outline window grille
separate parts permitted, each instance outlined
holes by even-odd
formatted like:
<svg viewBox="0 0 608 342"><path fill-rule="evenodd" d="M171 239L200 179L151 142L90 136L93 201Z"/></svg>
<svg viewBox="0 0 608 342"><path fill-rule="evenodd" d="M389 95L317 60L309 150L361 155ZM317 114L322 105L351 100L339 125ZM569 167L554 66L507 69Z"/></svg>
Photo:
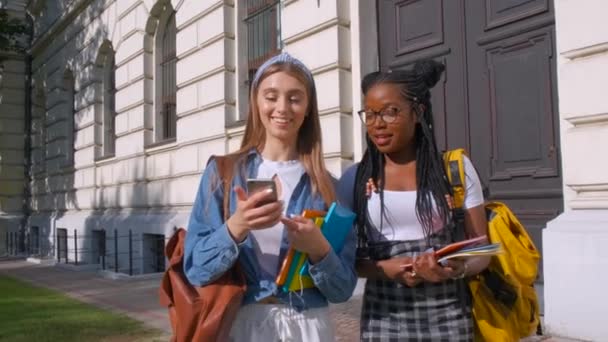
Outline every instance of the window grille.
<svg viewBox="0 0 608 342"><path fill-rule="evenodd" d="M247 17L244 19L247 26L248 60L248 72L249 80L252 80L255 73L260 66L269 58L279 53L280 49L280 22L279 1L275 0L246 0Z"/></svg>
<svg viewBox="0 0 608 342"><path fill-rule="evenodd" d="M161 61L160 65L161 71L161 105L160 110L162 131L161 140L171 139L176 137L176 94L177 90L176 83L176 64L177 60L176 53L176 33L175 12L173 12L168 20L163 33L162 42Z"/></svg>

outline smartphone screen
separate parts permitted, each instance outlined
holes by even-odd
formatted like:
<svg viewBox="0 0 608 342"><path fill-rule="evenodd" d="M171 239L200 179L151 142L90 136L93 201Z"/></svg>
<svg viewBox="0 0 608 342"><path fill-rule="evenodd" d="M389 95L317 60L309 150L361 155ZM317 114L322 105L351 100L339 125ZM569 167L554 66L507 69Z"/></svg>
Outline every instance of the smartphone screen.
<svg viewBox="0 0 608 342"><path fill-rule="evenodd" d="M273 202L278 200L277 195L276 182L272 179L247 179L247 187L248 195L251 196L259 191L263 191L267 189L272 189L272 196L268 200L263 202L259 204L259 206Z"/></svg>

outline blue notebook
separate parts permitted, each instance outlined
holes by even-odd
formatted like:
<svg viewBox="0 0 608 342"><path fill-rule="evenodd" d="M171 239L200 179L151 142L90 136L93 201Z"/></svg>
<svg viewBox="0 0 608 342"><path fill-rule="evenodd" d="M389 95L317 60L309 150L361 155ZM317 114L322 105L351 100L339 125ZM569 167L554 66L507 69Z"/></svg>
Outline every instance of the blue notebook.
<svg viewBox="0 0 608 342"><path fill-rule="evenodd" d="M350 210L334 202L333 202L328 211L321 228L323 234L336 253L340 253L344 245L345 238L352 230L354 221L357 215ZM301 269L299 274L303 275L308 274L308 263L305 263Z"/></svg>

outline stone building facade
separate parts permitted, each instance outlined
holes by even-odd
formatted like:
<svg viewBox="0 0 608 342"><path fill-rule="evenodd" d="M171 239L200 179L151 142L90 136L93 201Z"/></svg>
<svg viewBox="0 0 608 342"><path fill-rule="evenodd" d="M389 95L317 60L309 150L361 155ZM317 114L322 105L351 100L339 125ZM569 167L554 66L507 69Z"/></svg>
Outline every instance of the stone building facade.
<svg viewBox="0 0 608 342"><path fill-rule="evenodd" d="M353 87L352 70L353 40L350 1L129 1L84 1L30 1L27 8L34 20L34 36L31 48L31 182L30 213L27 218L25 245L32 253L83 264L97 264L104 253L109 267L123 272L144 273L161 270L164 260L159 260L164 240L170 236L174 228L186 225L201 173L209 157L239 148L247 109L248 81L254 67L279 50L290 52L303 60L314 73L319 94L319 106L324 136L324 148L328 167L337 176L354 158L353 130L360 129L353 121L353 100L359 100L358 87ZM18 100L21 107L13 111L19 120L25 116L22 89ZM118 266L114 260L114 234L117 234ZM21 199L15 197L15 216L19 218ZM15 232L19 226L14 219L8 230ZM127 259L129 239L131 243L131 264Z"/></svg>

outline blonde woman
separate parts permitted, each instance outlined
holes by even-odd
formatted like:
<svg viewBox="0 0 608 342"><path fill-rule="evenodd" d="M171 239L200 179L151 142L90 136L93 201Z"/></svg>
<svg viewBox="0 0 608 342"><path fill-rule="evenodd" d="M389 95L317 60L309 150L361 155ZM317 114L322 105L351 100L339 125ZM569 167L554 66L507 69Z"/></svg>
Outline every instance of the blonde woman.
<svg viewBox="0 0 608 342"><path fill-rule="evenodd" d="M236 341L334 341L334 334L327 306L328 302L344 302L352 295L357 279L354 268L356 241L354 230L348 237L340 253L336 253L312 221L299 217L303 209L325 210L335 199L334 181L325 168L322 151L321 134L315 86L311 72L298 59L284 53L270 59L258 69L252 82L249 113L241 149L235 153L237 160L236 174L232 182L230 217L224 224L222 217L223 190L217 179L216 163L211 159L203 175L188 227L184 261L185 272L192 285L205 285L218 278L235 263L239 262L247 278L247 290L242 307L232 327L231 338ZM289 245L308 254L309 271L316 287L299 292L283 292L274 282ZM244 191L246 178L274 178L277 186L277 200L270 202L272 194L264 191L249 195Z"/></svg>

